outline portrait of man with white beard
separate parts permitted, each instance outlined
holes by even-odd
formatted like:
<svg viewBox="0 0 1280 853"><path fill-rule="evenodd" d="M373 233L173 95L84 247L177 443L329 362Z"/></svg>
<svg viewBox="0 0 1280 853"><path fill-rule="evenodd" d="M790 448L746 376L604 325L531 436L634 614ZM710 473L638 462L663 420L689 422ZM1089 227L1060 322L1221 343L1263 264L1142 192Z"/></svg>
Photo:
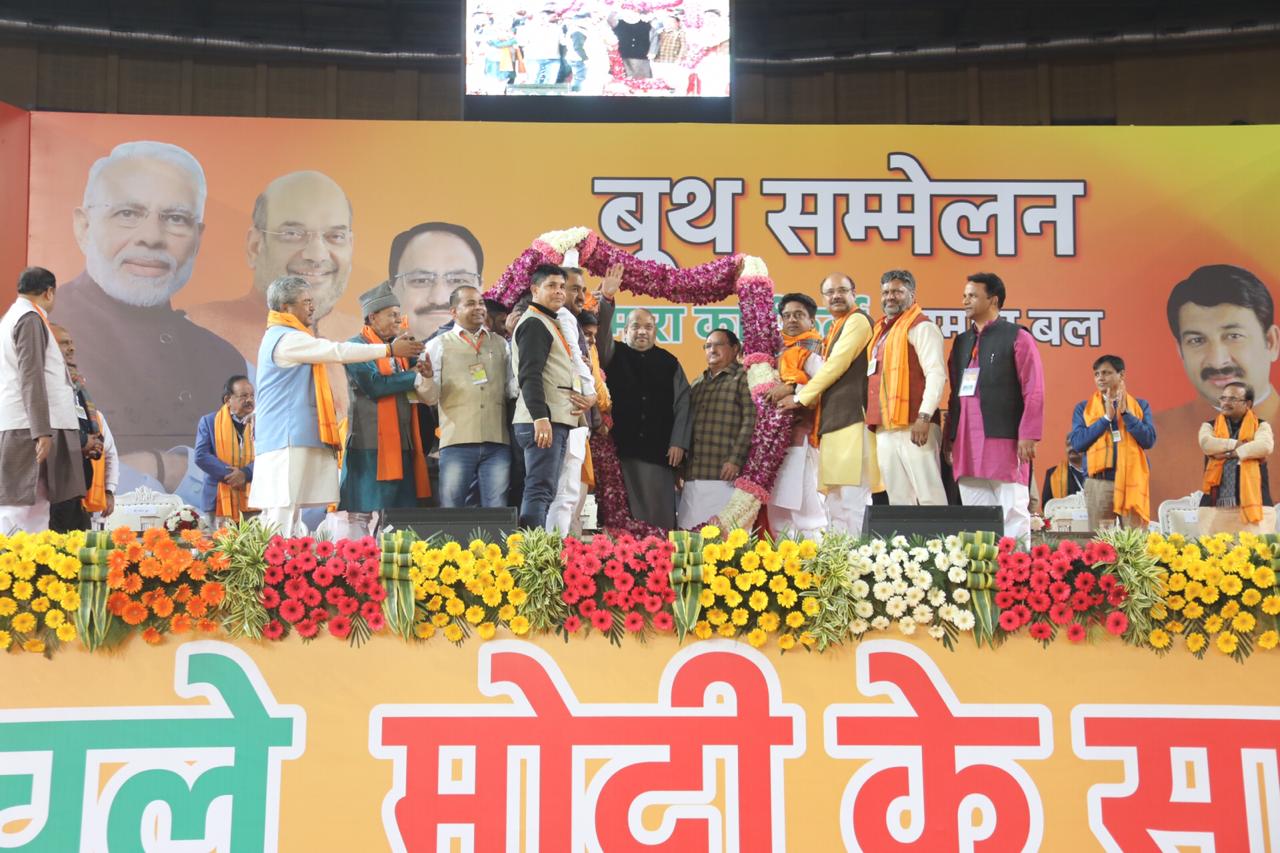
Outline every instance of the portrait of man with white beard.
<svg viewBox="0 0 1280 853"><path fill-rule="evenodd" d="M76 342L81 371L96 402L110 420L125 465L160 480L173 480L164 470L164 451L192 442L193 429L228 376L244 372L245 361L231 345L172 307L170 300L191 278L201 241L207 188L202 167L188 151L169 143L133 140L119 145L89 168L82 204L73 211L73 229L85 262L84 272L60 288L54 318L69 329Z"/></svg>

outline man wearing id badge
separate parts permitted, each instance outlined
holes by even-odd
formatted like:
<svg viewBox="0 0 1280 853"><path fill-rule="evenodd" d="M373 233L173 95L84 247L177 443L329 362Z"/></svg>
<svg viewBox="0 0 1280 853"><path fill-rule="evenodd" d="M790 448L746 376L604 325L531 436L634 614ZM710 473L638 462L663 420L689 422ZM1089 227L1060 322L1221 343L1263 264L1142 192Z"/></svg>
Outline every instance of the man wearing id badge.
<svg viewBox="0 0 1280 853"><path fill-rule="evenodd" d="M1007 295L1003 281L992 272L969 275L963 291L963 306L971 327L955 339L948 364L951 388L943 451L949 454L964 506L1001 506L1006 537L1025 538L1030 534L1029 488L1032 464L1043 427L1044 385L1042 364L1031 332L999 317Z"/></svg>
<svg viewBox="0 0 1280 853"><path fill-rule="evenodd" d="M1069 442L1071 449L1086 455L1088 477L1084 484L1085 501L1091 530L1112 526L1118 521L1126 526L1146 527L1150 519L1150 470L1146 452L1155 444L1156 434L1149 405L1146 400L1129 395L1125 383L1125 363L1119 356L1103 355L1093 363L1094 378L1097 389L1090 398L1077 404L1073 413Z"/></svg>

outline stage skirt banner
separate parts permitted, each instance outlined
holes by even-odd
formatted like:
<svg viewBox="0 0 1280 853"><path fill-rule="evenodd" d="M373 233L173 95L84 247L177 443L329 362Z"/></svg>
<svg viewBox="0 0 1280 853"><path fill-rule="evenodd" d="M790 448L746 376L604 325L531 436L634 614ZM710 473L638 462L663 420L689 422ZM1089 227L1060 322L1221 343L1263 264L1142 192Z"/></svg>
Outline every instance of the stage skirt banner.
<svg viewBox="0 0 1280 853"><path fill-rule="evenodd" d="M616 648L595 637L566 644L552 638L413 647L379 638L360 651L335 642L129 644L109 657L68 649L53 663L34 654L8 659L0 724L0 848L26 851L259 850L546 851L1061 851L1274 850L1280 838L1279 717L1270 667L1177 656L1151 667L1149 653L1111 642L1069 647L1012 643L993 654L963 642L955 653L900 639L872 640L824 654L762 652L726 639L680 645L671 637Z"/></svg>
<svg viewBox="0 0 1280 853"><path fill-rule="evenodd" d="M1242 378L1254 386L1259 416L1274 421L1280 406L1274 387L1280 340L1272 299L1280 280L1275 198L1280 197L1280 127L1180 128L604 125L388 122L37 113L30 116L27 261L52 268L63 285L54 314L76 338L79 365L125 456L126 475L141 474L173 491L183 488L197 418L218 406L223 381L257 362L265 320L265 285L282 273L304 274L315 286L321 334L341 340L359 331L358 294L392 277L414 332L423 338L448 319L448 294L459 284L489 284L543 232L582 225L642 258L688 267L738 252L763 258L778 291L818 295L822 278L837 271L853 278L860 303L878 317L881 275L888 270L910 269L923 307L950 341L967 326L960 299L967 274L995 271L1008 285L1005 315L1026 327L1038 342L1047 381L1045 426L1036 476L1061 459L1073 407L1093 393L1092 362L1103 353L1124 358L1128 392L1150 402L1159 436L1152 456L1152 504L1199 489L1203 467L1195 436L1227 382ZM656 305L660 342L678 355L692 378L704 369L701 342L713 328L740 323L733 299L717 305ZM654 302L623 292L618 331L630 306Z"/></svg>

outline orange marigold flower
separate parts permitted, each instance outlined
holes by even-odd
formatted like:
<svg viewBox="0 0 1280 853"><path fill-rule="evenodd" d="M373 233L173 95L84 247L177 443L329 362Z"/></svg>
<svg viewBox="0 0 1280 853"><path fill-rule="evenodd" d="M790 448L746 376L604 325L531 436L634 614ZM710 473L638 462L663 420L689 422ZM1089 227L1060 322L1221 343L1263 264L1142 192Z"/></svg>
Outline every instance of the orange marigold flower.
<svg viewBox="0 0 1280 853"><path fill-rule="evenodd" d="M204 580L207 575L207 569L204 565L193 566L187 571L192 580L199 582Z"/></svg>
<svg viewBox="0 0 1280 853"><path fill-rule="evenodd" d="M136 542L130 542L125 549L126 557L130 563L135 563L142 559L146 554L146 549L140 544Z"/></svg>
<svg viewBox="0 0 1280 853"><path fill-rule="evenodd" d="M184 541L190 544L194 544L202 538L203 534L199 529L190 529L184 530L180 533L180 538Z"/></svg>
<svg viewBox="0 0 1280 853"><path fill-rule="evenodd" d="M219 552L209 554L205 561L208 568L217 571L226 570L229 566L229 557L225 553Z"/></svg>
<svg viewBox="0 0 1280 853"><path fill-rule="evenodd" d="M176 602L184 603L192 597L193 593L191 586L189 584L183 583L177 587L173 595Z"/></svg>
<svg viewBox="0 0 1280 853"><path fill-rule="evenodd" d="M219 626L215 620L207 619L201 619L199 622L199 631L207 633L212 633L218 630Z"/></svg>
<svg viewBox="0 0 1280 853"><path fill-rule="evenodd" d="M140 574L144 577L151 578L156 577L160 574L161 568L161 562L154 557L148 556L140 561L138 568Z"/></svg>
<svg viewBox="0 0 1280 853"><path fill-rule="evenodd" d="M154 550L162 541L170 541L167 531L160 527L153 527L144 531L142 541L144 546Z"/></svg>
<svg viewBox="0 0 1280 853"><path fill-rule="evenodd" d="M158 616L162 618L167 618L173 613L174 607L174 603L172 599L162 593L155 597L151 604L152 611Z"/></svg>
<svg viewBox="0 0 1280 853"><path fill-rule="evenodd" d="M184 613L180 613L173 616L170 622L170 630L172 633L179 634L188 632L192 626L192 620L190 616Z"/></svg>
<svg viewBox="0 0 1280 853"><path fill-rule="evenodd" d="M225 591L222 584L215 582L207 582L201 587L200 596L208 605L215 606L221 603L225 596Z"/></svg>
<svg viewBox="0 0 1280 853"><path fill-rule="evenodd" d="M122 571L129 565L129 560L125 551L117 550L113 550L108 554L107 563L109 569L118 569Z"/></svg>
<svg viewBox="0 0 1280 853"><path fill-rule="evenodd" d="M150 644L157 644L161 642L163 638L161 633L154 627L148 627L142 632L143 639Z"/></svg>
<svg viewBox="0 0 1280 853"><path fill-rule="evenodd" d="M171 563L166 563L162 565L159 577L162 582L169 584L176 582L182 573L181 569L177 566Z"/></svg>
<svg viewBox="0 0 1280 853"><path fill-rule="evenodd" d="M107 601L107 606L110 613L117 616L121 615L125 607L130 600L127 594L121 591L118 591L111 594Z"/></svg>
<svg viewBox="0 0 1280 853"><path fill-rule="evenodd" d="M121 548L135 541L136 535L133 530L127 527L119 527L112 532L110 538L114 545Z"/></svg>
<svg viewBox="0 0 1280 853"><path fill-rule="evenodd" d="M118 589L124 586L125 580L125 573L123 567L113 567L108 569L107 579L108 587L112 589ZM113 555L117 554L120 552L114 552Z"/></svg>
<svg viewBox="0 0 1280 853"><path fill-rule="evenodd" d="M138 593L142 587L142 579L139 575L130 573L126 576L123 590L131 595Z"/></svg>
<svg viewBox="0 0 1280 853"><path fill-rule="evenodd" d="M126 624L131 625L137 625L142 623L148 616L148 609L138 601L129 601L124 607L121 615Z"/></svg>
<svg viewBox="0 0 1280 853"><path fill-rule="evenodd" d="M207 611L207 603L202 599L198 597L193 597L185 603L185 607L188 613L197 618L203 617Z"/></svg>

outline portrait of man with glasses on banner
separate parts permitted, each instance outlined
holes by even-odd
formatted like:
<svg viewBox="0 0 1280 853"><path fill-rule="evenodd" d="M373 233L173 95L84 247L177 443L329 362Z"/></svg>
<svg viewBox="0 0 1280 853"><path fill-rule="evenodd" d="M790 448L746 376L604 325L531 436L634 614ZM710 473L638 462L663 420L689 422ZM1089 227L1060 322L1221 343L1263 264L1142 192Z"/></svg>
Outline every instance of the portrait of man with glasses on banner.
<svg viewBox="0 0 1280 853"><path fill-rule="evenodd" d="M458 287L467 286L481 289L484 255L480 242L469 229L461 225L445 222L425 222L414 226L396 236L392 242L389 255L389 276L408 322L410 332L419 340L428 341L444 327L451 327L450 296Z"/></svg>
<svg viewBox="0 0 1280 853"><path fill-rule="evenodd" d="M244 372L245 360L229 343L172 307L171 298L190 281L202 239L207 191L203 167L186 149L158 141L131 141L120 144L90 167L81 204L73 210L74 235L84 258L84 271L60 289L53 319L68 329L76 342L80 369L94 398L111 423L123 463L121 489L130 488L131 474L140 473L162 481L163 455L172 447L189 443L193 426L205 412L209 396L231 375Z"/></svg>

